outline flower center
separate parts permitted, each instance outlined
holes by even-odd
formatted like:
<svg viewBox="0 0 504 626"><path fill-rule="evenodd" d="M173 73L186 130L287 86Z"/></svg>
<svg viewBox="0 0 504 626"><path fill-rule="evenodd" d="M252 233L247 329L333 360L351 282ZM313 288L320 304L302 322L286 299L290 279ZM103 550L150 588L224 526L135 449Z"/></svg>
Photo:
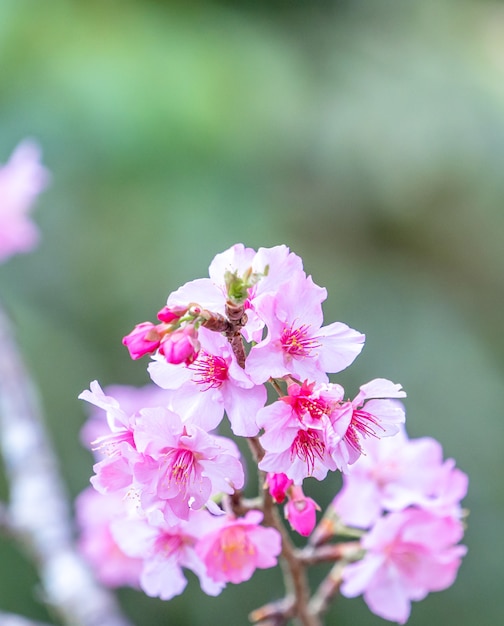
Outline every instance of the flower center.
<svg viewBox="0 0 504 626"><path fill-rule="evenodd" d="M204 386L204 391L213 388L219 388L228 378L228 367L224 358L203 352L198 358L190 367L195 373L192 381Z"/></svg>
<svg viewBox="0 0 504 626"><path fill-rule="evenodd" d="M190 480L192 475L194 474L194 469L195 461L193 453L189 450L185 449L179 449L174 452L173 459L169 473L169 481L174 480L175 482L181 489L185 487Z"/></svg>
<svg viewBox="0 0 504 626"><path fill-rule="evenodd" d="M220 543L219 547L221 552L222 560L222 566L225 572L231 569L241 569L256 552L255 546L250 541L244 529L239 526L234 526L223 530L220 536Z"/></svg>
<svg viewBox="0 0 504 626"><path fill-rule="evenodd" d="M291 446L291 461L296 456L305 462L307 465L309 475L313 474L315 463L317 458L322 459L325 451L325 444L320 438L318 431L311 429L306 430L300 430L297 435Z"/></svg>
<svg viewBox="0 0 504 626"><path fill-rule="evenodd" d="M312 356L311 352L321 346L320 345L316 338L309 336L309 325L305 324L295 329L294 329L292 325L283 329L280 340L283 351L291 356L300 358Z"/></svg>
<svg viewBox="0 0 504 626"><path fill-rule="evenodd" d="M344 438L350 446L358 452L362 454L363 450L360 441L362 437L371 437L380 438L376 431L379 429L383 431L385 430L380 424L378 419L373 415L365 411L357 409L353 411L352 417Z"/></svg>
<svg viewBox="0 0 504 626"><path fill-rule="evenodd" d="M156 540L155 547L156 554L162 553L164 557L168 557L173 554L180 550L184 543L182 539L179 535L173 535L166 533L164 533Z"/></svg>

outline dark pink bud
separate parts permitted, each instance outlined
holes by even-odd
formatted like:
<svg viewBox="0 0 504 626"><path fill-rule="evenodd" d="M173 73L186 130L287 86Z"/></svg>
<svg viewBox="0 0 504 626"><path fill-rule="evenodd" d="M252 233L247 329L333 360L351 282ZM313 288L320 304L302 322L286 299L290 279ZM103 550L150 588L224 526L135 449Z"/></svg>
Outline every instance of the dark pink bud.
<svg viewBox="0 0 504 626"><path fill-rule="evenodd" d="M137 360L146 354L154 352L160 346L161 337L155 325L149 322L145 322L135 326L135 328L127 335L123 338L122 343L128 348L131 358Z"/></svg>
<svg viewBox="0 0 504 626"><path fill-rule="evenodd" d="M306 537L310 535L314 528L316 523L316 511L321 509L314 500L304 495L301 487L297 486L292 486L289 495L289 501L285 507L285 516L292 528L300 534Z"/></svg>
<svg viewBox="0 0 504 626"><path fill-rule="evenodd" d="M294 482L285 475L286 474L280 473L268 473L266 477L266 482L271 496L276 503L282 503L285 499L287 490Z"/></svg>
<svg viewBox="0 0 504 626"><path fill-rule="evenodd" d="M161 344L159 350L164 356L167 362L174 364L184 363L188 365L194 361L197 356L200 349L200 345L197 336L197 332L193 325L188 325L173 332L166 335Z"/></svg>
<svg viewBox="0 0 504 626"><path fill-rule="evenodd" d="M157 316L159 320L165 323L171 323L179 318L187 312L187 308L172 308L165 306L158 312Z"/></svg>

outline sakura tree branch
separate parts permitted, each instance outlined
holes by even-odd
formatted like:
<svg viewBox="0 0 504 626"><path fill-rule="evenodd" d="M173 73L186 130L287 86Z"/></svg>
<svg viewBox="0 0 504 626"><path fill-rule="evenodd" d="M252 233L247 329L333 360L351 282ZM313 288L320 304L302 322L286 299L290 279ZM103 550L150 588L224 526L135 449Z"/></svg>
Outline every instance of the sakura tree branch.
<svg viewBox="0 0 504 626"><path fill-rule="evenodd" d="M322 582L310 601L310 610L321 617L328 609L332 601L339 591L342 581L343 571L347 563L346 561L337 561L333 566L327 576Z"/></svg>
<svg viewBox="0 0 504 626"><path fill-rule="evenodd" d="M18 537L37 565L46 602L58 615L66 626L128 626L129 622L121 614L113 597L96 583L75 548L72 536L72 526L68 502L53 449L47 436L36 391L22 360L8 319L0 307L0 449L4 458L6 475L9 483L10 501L4 516L8 529Z"/></svg>

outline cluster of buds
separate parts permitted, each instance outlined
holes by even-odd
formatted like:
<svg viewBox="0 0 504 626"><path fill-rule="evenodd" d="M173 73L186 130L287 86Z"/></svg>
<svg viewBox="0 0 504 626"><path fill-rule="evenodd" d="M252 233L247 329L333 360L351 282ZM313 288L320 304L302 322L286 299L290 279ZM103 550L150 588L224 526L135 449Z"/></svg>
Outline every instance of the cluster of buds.
<svg viewBox="0 0 504 626"><path fill-rule="evenodd" d="M137 325L128 335L123 338L123 344L127 347L132 359L138 359L148 354L161 353L169 363L178 364L184 363L188 365L194 361L200 349L197 329L205 320L204 312L196 305L191 305L186 308L180 309L174 309L167 306L163 307L158 313L159 324L154 324L150 322L144 322Z"/></svg>
<svg viewBox="0 0 504 626"><path fill-rule="evenodd" d="M410 475L410 465L381 457L389 442L398 442L406 459L404 393L402 386L380 377L362 385L353 400L328 377L348 367L363 349L365 336L341 322L323 325L322 305L327 292L304 273L301 259L284 246L254 250L238 244L213 258L208 277L191 281L169 295L166 305L158 314L159 324L143 322L122 340L134 360L151 354L148 370L153 384L143 390L102 390L96 380L80 397L100 409L106 420L93 417L87 432L94 431L95 474L91 480L96 494L85 493L79 501L83 548L105 583L136 585L150 595L168 599L182 592L186 584L183 568L193 570L206 593L217 596L226 584L249 580L256 568L273 568L281 557L287 560L297 597L276 605L271 614L312 624L303 579L306 562L334 560L340 573L336 586L348 597L362 593L373 612L402 624L409 615L410 602L452 583L465 548L456 544L462 536L462 510L459 504L467 489L466 476L429 447L417 480ZM235 436L246 438L265 488L249 501L242 496L245 475L239 450L234 440L215 433L225 415ZM345 485L317 526L318 503L304 493L306 479L324 480L329 472L343 472ZM308 538L310 553L297 553L275 508L280 504L292 530ZM98 535L104 544L100 552L116 555L104 571L96 556ZM424 538L430 529L439 535L437 550L426 550ZM400 555L408 553L419 566L402 573ZM326 544L344 535L355 539L349 549L337 543L328 550ZM91 509L101 507L100 526L90 529ZM268 385L277 393L277 399L268 403ZM101 499L113 499L114 507L100 506ZM402 586L393 582L398 574L406 581ZM360 470L373 459L378 459L371 469ZM252 619L264 619L261 610Z"/></svg>

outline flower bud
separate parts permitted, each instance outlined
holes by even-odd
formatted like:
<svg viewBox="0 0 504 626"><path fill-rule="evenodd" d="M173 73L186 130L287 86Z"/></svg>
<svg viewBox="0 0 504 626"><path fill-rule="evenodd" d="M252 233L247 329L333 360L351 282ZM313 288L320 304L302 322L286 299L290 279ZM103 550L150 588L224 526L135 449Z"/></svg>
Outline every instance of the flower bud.
<svg viewBox="0 0 504 626"><path fill-rule="evenodd" d="M171 307L165 306L158 312L157 316L160 321L169 324L178 319L187 312L187 308L183 307L184 308L178 307Z"/></svg>
<svg viewBox="0 0 504 626"><path fill-rule="evenodd" d="M316 523L316 511L321 509L314 500L305 496L300 486L292 486L288 493L289 501L285 507L285 516L292 528L300 534L306 537L310 535L314 528Z"/></svg>
<svg viewBox="0 0 504 626"><path fill-rule="evenodd" d="M150 322L145 322L135 326L135 328L127 335L123 338L122 343L128 348L131 358L137 360L146 354L154 352L160 346L161 337L155 325Z"/></svg>
<svg viewBox="0 0 504 626"><path fill-rule="evenodd" d="M285 474L281 473L275 473L269 472L266 477L266 484L273 499L277 503L281 503L285 500L286 494L287 489L292 485L293 485L293 481L286 476Z"/></svg>
<svg viewBox="0 0 504 626"><path fill-rule="evenodd" d="M188 365L194 361L198 354L200 347L196 329L191 325L186 326L166 335L160 345L159 352L164 355L167 362L174 364L184 363Z"/></svg>

